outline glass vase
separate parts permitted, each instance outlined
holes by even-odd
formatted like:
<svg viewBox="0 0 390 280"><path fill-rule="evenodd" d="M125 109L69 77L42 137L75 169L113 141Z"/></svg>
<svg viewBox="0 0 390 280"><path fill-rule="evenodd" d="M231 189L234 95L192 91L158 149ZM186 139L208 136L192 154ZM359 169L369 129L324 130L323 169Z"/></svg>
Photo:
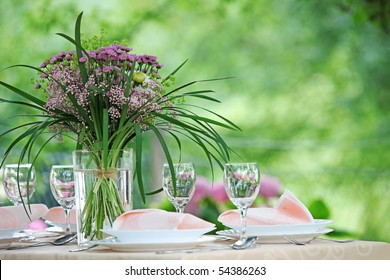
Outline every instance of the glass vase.
<svg viewBox="0 0 390 280"><path fill-rule="evenodd" d="M98 151L77 150L73 151L73 160L75 181L76 201L77 233L78 245L87 245L94 240L102 239L104 234L101 230L107 227L111 227L116 218L123 213L132 209L133 187L132 181L133 175L133 156L132 149L127 150L109 150L108 152Z"/></svg>

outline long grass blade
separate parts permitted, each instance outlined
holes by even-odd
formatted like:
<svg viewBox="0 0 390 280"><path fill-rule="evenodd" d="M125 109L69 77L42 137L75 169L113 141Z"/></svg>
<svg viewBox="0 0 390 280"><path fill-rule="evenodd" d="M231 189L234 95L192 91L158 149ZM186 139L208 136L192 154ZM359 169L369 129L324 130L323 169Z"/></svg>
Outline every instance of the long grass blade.
<svg viewBox="0 0 390 280"><path fill-rule="evenodd" d="M187 63L188 59L187 59L181 64L172 72L165 78L162 80L162 84L163 83L168 80L171 76L173 76Z"/></svg>
<svg viewBox="0 0 390 280"><path fill-rule="evenodd" d="M38 105L39 106L44 106L45 104L45 102L15 87L4 82L0 81L0 85L1 85L7 88L15 93L28 100Z"/></svg>
<svg viewBox="0 0 390 280"><path fill-rule="evenodd" d="M170 171L172 179L173 189L174 189L173 196L175 197L177 193L176 178L175 172L172 159L167 145L163 137L156 127L153 125L147 122L148 128L149 126L154 133L159 141L165 155L165 157L169 166Z"/></svg>
<svg viewBox="0 0 390 280"><path fill-rule="evenodd" d="M136 173L138 185L141 197L145 204L146 200L142 176L142 131L139 125L137 124L133 127L135 127L135 131L136 137L135 136L136 146Z"/></svg>

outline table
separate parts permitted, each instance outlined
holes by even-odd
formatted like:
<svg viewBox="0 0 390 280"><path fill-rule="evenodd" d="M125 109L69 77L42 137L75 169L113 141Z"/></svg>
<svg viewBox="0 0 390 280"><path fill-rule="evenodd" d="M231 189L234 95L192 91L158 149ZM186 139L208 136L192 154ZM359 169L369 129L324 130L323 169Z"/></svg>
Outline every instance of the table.
<svg viewBox="0 0 390 280"><path fill-rule="evenodd" d="M78 248L76 244L71 244L60 246L49 246L39 247L17 250L0 250L0 260L106 260L210 260L233 260L237 259L258 260L327 260L390 260L390 244L385 242L365 241L359 240L347 243L339 243L328 240L314 240L311 244L302 246L291 244L262 244L257 248L242 250L234 250L230 249L206 252L186 253L157 254L154 252L118 252L99 246L86 251L78 252L69 252L70 249ZM227 241L222 242L218 242L218 246L224 245L228 245Z"/></svg>

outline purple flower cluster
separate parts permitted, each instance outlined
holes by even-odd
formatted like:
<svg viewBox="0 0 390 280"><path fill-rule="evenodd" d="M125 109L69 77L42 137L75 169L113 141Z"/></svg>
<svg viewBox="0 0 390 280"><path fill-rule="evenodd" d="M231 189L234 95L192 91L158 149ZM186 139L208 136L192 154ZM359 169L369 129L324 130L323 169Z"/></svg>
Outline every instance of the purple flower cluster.
<svg viewBox="0 0 390 280"><path fill-rule="evenodd" d="M48 59L41 64L42 74L36 88L43 88L47 96L46 109L54 116L61 112L74 116L78 119L78 126L85 126L85 120L79 110L81 108L93 122L95 117L91 113L99 108L92 108L98 104L108 109L110 120L110 131L114 132L119 120L124 113L127 119L135 116L134 121L140 123L144 120L153 121L150 117L150 112L161 112L163 107L173 105L163 98L164 88L161 84L161 78L157 72L162 67L155 56L130 54L131 49L126 46L113 44L96 50L84 52L82 57L78 58L75 51L62 52ZM79 67L83 63L87 72L87 82L83 82L81 72ZM69 97L71 94L77 102L79 108L76 108ZM60 133L63 125L53 129ZM128 79L132 70L134 69L132 79ZM126 92L126 88L131 88L131 92ZM122 108L128 108L125 113Z"/></svg>

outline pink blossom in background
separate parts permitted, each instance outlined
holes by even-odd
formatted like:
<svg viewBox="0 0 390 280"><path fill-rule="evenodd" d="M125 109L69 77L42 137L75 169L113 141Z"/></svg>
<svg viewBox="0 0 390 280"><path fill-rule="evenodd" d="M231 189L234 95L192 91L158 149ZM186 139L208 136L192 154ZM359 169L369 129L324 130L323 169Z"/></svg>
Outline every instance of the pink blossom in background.
<svg viewBox="0 0 390 280"><path fill-rule="evenodd" d="M279 196L281 191L281 185L279 180L275 177L264 175L261 179L260 189L259 194L260 195L267 199Z"/></svg>
<svg viewBox="0 0 390 280"><path fill-rule="evenodd" d="M213 187L211 191L211 194L214 200L218 202L224 202L229 201L228 195L227 194L224 188L224 183L222 182L217 182Z"/></svg>
<svg viewBox="0 0 390 280"><path fill-rule="evenodd" d="M206 196L210 195L212 188L211 183L205 178L201 177L197 177L196 181L196 185L195 192L192 198L185 208L185 212L190 213L196 216L199 212L199 206L200 200L204 199Z"/></svg>
<svg viewBox="0 0 390 280"><path fill-rule="evenodd" d="M185 209L185 212L195 215L199 214L199 205L201 201L208 196L212 198L215 202L223 203L229 201L229 199L224 188L223 182L219 182L213 185L206 178L202 177L197 177L196 184L196 189L193 197Z"/></svg>

